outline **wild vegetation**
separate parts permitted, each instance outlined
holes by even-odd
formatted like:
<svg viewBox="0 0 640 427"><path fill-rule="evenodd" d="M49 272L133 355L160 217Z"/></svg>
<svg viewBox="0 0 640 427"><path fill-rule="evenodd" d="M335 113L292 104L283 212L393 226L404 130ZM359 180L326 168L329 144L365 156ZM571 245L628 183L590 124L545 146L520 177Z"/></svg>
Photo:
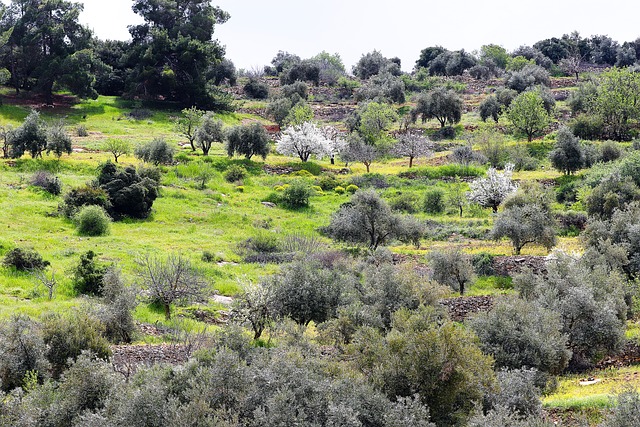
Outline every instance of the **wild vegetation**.
<svg viewBox="0 0 640 427"><path fill-rule="evenodd" d="M132 6L145 22L130 28L130 42L101 41L77 22L80 5L64 1L11 2L2 16L0 135L0 229L0 426L529 426L564 425L621 426L637 424L638 302L640 178L640 40L620 44L606 36L563 35L509 52L497 45L483 45L478 52L450 51L437 45L423 49L411 73L403 72L399 59L368 51L350 71L338 55L324 52L307 59L280 50L264 69L237 70L212 35L230 16L206 0L173 1L139 0Z"/></svg>

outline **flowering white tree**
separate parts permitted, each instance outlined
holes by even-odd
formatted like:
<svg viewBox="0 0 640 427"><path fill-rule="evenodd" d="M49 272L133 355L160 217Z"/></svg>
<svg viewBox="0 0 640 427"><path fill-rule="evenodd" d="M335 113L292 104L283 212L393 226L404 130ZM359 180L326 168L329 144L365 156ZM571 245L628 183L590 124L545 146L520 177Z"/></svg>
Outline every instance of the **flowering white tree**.
<svg viewBox="0 0 640 427"><path fill-rule="evenodd" d="M296 155L304 162L308 161L309 157L313 154L319 158L331 155L332 151L332 142L325 136L320 128L311 122L305 122L300 125L290 127L284 130L276 145L276 151L281 154L294 156Z"/></svg>
<svg viewBox="0 0 640 427"><path fill-rule="evenodd" d="M414 132L407 132L400 135L397 142L392 149L393 154L400 157L409 157L409 168L411 168L413 164L413 159L421 157L430 157L433 153L432 149L434 145L426 137Z"/></svg>
<svg viewBox="0 0 640 427"><path fill-rule="evenodd" d="M325 137L325 138L329 140L330 152L330 158L332 166L335 162L335 156L345 149L347 144L343 136L342 132L335 127L331 126L326 126L322 128L321 127L321 131Z"/></svg>
<svg viewBox="0 0 640 427"><path fill-rule="evenodd" d="M512 163L505 166L504 172L500 173L494 168L489 168L487 172L487 177L477 179L470 183L470 190L467 196L470 201L475 202L484 207L491 207L494 213L498 211L498 206L504 201L507 196L517 190L517 186L511 179L514 167Z"/></svg>

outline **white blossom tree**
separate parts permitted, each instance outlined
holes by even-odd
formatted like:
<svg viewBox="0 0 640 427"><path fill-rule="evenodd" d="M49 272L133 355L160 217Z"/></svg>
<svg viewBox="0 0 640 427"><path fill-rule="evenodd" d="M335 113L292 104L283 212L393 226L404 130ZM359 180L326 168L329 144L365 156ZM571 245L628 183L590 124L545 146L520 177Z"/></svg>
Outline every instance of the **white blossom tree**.
<svg viewBox="0 0 640 427"><path fill-rule="evenodd" d="M276 145L276 151L281 154L295 156L297 155L303 162L307 161L312 154L320 158L326 156L330 156L332 152L332 143L324 134L322 130L312 122L305 122L300 125L290 127L284 130Z"/></svg>
<svg viewBox="0 0 640 427"><path fill-rule="evenodd" d="M409 168L413 167L413 159L421 157L430 157L433 153L432 149L433 145L429 139L415 132L407 132L400 135L397 142L392 149L393 154L400 157L409 157Z"/></svg>
<svg viewBox="0 0 640 427"><path fill-rule="evenodd" d="M335 164L335 156L344 150L347 145L342 132L334 126L326 126L321 128L321 131L326 139L329 140L330 152L330 160L332 165Z"/></svg>
<svg viewBox="0 0 640 427"><path fill-rule="evenodd" d="M487 177L477 179L470 183L470 190L467 196L470 201L475 202L484 207L491 207L494 213L498 211L498 206L505 200L507 196L517 190L517 186L511 179L514 167L512 163L505 166L504 172L500 173L494 168L489 168L487 172Z"/></svg>

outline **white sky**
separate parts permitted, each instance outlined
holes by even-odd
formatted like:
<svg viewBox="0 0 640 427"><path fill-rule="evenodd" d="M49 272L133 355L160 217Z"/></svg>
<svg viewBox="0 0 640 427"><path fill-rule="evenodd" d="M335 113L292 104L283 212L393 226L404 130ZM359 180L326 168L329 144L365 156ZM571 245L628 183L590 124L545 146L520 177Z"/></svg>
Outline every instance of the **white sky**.
<svg viewBox="0 0 640 427"><path fill-rule="evenodd" d="M238 69L267 65L279 50L289 51L304 58L312 56L323 50L333 53L339 53L349 69L364 53L377 49L388 57L401 57L403 70L410 71L424 46L440 45L451 50L463 48L471 52L484 44L495 43L512 50L523 44L530 45L541 39L557 36L576 30L584 37L596 34L605 34L622 43L640 37L638 22L640 3L635 0L453 0L447 1L421 0L212 0L231 15L231 20L216 28L215 35L227 49L227 57L233 61ZM80 20L93 29L97 36L103 39L129 39L127 25L139 23L140 19L131 10L132 0L76 0L86 5Z"/></svg>

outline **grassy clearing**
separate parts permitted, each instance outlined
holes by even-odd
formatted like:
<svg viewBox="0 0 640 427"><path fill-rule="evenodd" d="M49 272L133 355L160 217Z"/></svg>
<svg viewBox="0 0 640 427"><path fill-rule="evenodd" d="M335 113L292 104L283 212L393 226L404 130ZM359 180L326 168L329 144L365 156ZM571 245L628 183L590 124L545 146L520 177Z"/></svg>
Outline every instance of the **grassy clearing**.
<svg viewBox="0 0 640 427"><path fill-rule="evenodd" d="M543 398L543 404L545 408L569 410L579 410L587 408L596 408L603 409L613 406L615 396L629 387L640 388L640 365L635 365L627 367L597 371L575 375L570 375L562 377L555 392ZM602 380L596 384L585 386L579 384L580 380L591 376Z"/></svg>

